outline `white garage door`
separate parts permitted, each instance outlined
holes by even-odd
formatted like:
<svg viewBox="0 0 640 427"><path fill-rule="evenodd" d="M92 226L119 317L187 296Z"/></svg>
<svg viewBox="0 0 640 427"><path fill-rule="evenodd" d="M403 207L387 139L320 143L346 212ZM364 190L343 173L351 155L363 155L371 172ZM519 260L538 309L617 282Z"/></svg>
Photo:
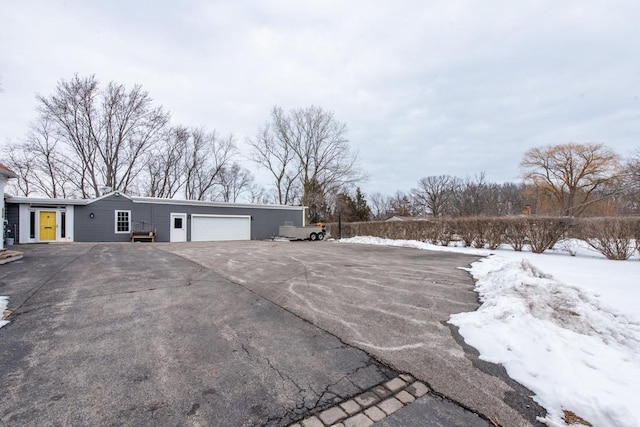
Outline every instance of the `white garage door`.
<svg viewBox="0 0 640 427"><path fill-rule="evenodd" d="M195 214L191 216L191 241L215 241L238 240L250 240L251 236L251 216L213 215L199 215Z"/></svg>

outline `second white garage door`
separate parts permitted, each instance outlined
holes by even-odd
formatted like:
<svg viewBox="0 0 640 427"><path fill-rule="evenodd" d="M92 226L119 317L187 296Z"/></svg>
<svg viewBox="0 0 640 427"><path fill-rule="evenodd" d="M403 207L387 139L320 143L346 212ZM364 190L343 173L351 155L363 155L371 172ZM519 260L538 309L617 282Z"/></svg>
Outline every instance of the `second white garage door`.
<svg viewBox="0 0 640 427"><path fill-rule="evenodd" d="M201 215L195 214L191 216L191 241L215 241L238 240L250 240L251 236L251 216L219 215Z"/></svg>

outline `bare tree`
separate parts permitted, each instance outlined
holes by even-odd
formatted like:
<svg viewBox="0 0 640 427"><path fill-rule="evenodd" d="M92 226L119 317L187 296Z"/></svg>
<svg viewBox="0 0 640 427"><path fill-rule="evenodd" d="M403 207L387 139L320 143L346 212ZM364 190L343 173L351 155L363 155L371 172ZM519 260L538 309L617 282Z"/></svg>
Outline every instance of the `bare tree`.
<svg viewBox="0 0 640 427"><path fill-rule="evenodd" d="M558 213L569 216L579 216L586 210L592 198L593 193L604 186L611 185L620 178L620 157L607 147L601 144L587 144L570 143L531 149L527 151L520 165L523 171L523 178L549 197L554 203Z"/></svg>
<svg viewBox="0 0 640 427"><path fill-rule="evenodd" d="M640 185L640 148L638 148L627 160L626 164L626 168L628 172L630 182L637 185Z"/></svg>
<svg viewBox="0 0 640 427"><path fill-rule="evenodd" d="M369 203L372 214L372 220L383 220L387 218L391 215L390 197L379 192L375 192L369 196Z"/></svg>
<svg viewBox="0 0 640 427"><path fill-rule="evenodd" d="M258 133L258 137L250 142L254 149L254 161L266 168L274 175L279 202L293 203L290 192L298 187L301 191L300 203L309 207L309 214L311 218L317 217L326 205L326 199L330 193L336 193L346 186L350 186L366 177L359 169L357 155L351 152L346 137L346 125L336 120L331 112L318 107L313 106L306 108L293 109L287 114L279 107L273 107L271 123Z"/></svg>
<svg viewBox="0 0 640 427"><path fill-rule="evenodd" d="M406 217L413 216L415 212L414 206L409 195L401 191L396 191L396 193L389 199L391 212L392 215Z"/></svg>
<svg viewBox="0 0 640 427"><path fill-rule="evenodd" d="M74 164L68 162L58 146L60 142L51 135L48 122L45 120L38 123L39 127L32 129L27 138L25 149L33 154L33 167L39 172L34 175L33 179L37 186L38 191L43 193L49 197L55 198L60 197L67 197L73 190L71 189Z"/></svg>
<svg viewBox="0 0 640 427"><path fill-rule="evenodd" d="M273 200L262 185L254 183L249 187L248 194L248 199L249 203L256 204L271 204L275 202Z"/></svg>
<svg viewBox="0 0 640 427"><path fill-rule="evenodd" d="M253 183L254 179L251 173L246 169L242 168L239 164L234 162L231 166L225 167L221 170L219 183L221 188L220 193L223 202L236 202L241 195L252 190Z"/></svg>
<svg viewBox="0 0 640 427"><path fill-rule="evenodd" d="M486 180L486 174L483 172L473 177L466 177L457 187L452 201L453 213L459 216L468 216L489 215L488 208L491 205L491 191Z"/></svg>
<svg viewBox="0 0 640 427"><path fill-rule="evenodd" d="M412 194L416 205L424 209L426 213L437 217L451 212L451 203L455 195L457 189L460 185L460 179L447 175L425 177L419 180L417 188L412 189Z"/></svg>
<svg viewBox="0 0 640 427"><path fill-rule="evenodd" d="M620 190L615 196L616 201L623 213L632 214L640 214L640 149L636 149L630 157L625 160L623 169L624 171L622 184Z"/></svg>
<svg viewBox="0 0 640 427"><path fill-rule="evenodd" d="M212 200L216 198L215 188L219 183L220 175L224 168L229 164L236 149L232 134L225 138L219 137L215 131L207 133L202 129L193 129L190 134L184 159L184 194L186 199L193 200Z"/></svg>
<svg viewBox="0 0 640 427"><path fill-rule="evenodd" d="M272 111L272 124L267 124L264 128L259 130L255 138L247 141L253 148L253 160L261 166L267 169L274 177L277 203L286 205L294 203L298 194L297 181L301 171L295 160L295 154L288 139L287 125L284 121L282 110L278 107L274 107Z"/></svg>
<svg viewBox="0 0 640 427"><path fill-rule="evenodd" d="M507 182L502 184L496 184L497 198L494 215L517 215L522 213L526 204L524 196L525 185L522 183L519 184Z"/></svg>
<svg viewBox="0 0 640 427"><path fill-rule="evenodd" d="M76 194L73 179L76 168L65 155L58 140L51 133L50 124L46 119L35 123L23 142L10 144L4 152L8 159L8 165L19 174L16 189L20 194L27 196L32 193L45 195L52 198L72 196Z"/></svg>
<svg viewBox="0 0 640 427"><path fill-rule="evenodd" d="M24 145L12 143L7 146L3 151L3 156L6 160L6 165L18 175L18 180L11 180L7 182L7 189L14 192L17 195L21 195L27 197L38 192L35 185L32 181L35 176L34 160L35 154L25 149Z"/></svg>
<svg viewBox="0 0 640 427"><path fill-rule="evenodd" d="M154 152L149 154L147 158L145 175L146 180L143 192L146 196L152 197L173 198L182 189L184 181L184 157L188 144L190 136L190 130L184 127L179 126L169 130L165 135L159 148Z"/></svg>
<svg viewBox="0 0 640 427"><path fill-rule="evenodd" d="M144 167L145 155L153 149L169 120L169 115L160 107L153 107L151 97L137 85L128 92L123 85L109 83L104 91L99 90L99 84L95 76L81 78L76 75L69 81L61 80L53 95L47 96L38 95L40 121L49 123L51 134L56 140L65 145L64 154L75 166L74 184L79 188L82 198L100 194L100 186L105 185L117 190L126 192Z"/></svg>

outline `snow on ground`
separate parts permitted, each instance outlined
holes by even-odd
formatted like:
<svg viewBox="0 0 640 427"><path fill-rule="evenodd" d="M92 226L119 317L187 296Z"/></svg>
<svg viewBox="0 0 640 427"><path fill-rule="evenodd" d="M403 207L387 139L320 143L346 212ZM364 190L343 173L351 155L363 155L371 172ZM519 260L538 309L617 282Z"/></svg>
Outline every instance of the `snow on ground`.
<svg viewBox="0 0 640 427"><path fill-rule="evenodd" d="M420 249L460 252L485 256L467 269L476 280L476 289L483 303L477 311L452 315L449 322L456 325L467 343L479 350L482 359L504 365L510 376L533 391L535 400L548 411L548 416L542 421L551 426L564 426L563 410L571 411L595 426L640 426L640 307L640 263L636 257L628 261L609 261L581 242L572 240L559 243L554 250L540 254L517 252L504 248L495 251L457 247L444 247L416 241L382 239L373 237L354 237L340 242L412 247Z"/></svg>
<svg viewBox="0 0 640 427"><path fill-rule="evenodd" d="M6 296L0 296L0 328L5 325L9 323L10 322L6 320L2 320L2 314L6 309L8 305L8 297Z"/></svg>

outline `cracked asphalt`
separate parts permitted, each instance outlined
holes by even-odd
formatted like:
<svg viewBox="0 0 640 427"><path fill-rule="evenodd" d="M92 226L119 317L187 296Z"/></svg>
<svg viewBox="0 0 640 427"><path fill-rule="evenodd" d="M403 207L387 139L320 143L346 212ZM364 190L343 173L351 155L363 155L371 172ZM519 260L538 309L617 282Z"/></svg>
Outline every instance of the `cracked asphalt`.
<svg viewBox="0 0 640 427"><path fill-rule="evenodd" d="M0 330L0 425L210 425L231 426L286 425L315 408L326 406L396 376L366 354L248 290L234 284L210 270L150 245L73 244L25 247L25 258L0 269L1 293L10 295L11 323Z"/></svg>
<svg viewBox="0 0 640 427"><path fill-rule="evenodd" d="M407 372L428 384L436 393L400 410L381 425L463 425L473 412L504 426L534 425L539 409L531 406L530 393L508 378L501 368L481 361L446 322L451 313L474 310L478 305L471 278L457 267L469 265L475 258L461 255L326 242L249 242L166 244L60 244L22 246L24 259L0 267L0 294L10 296L11 323L0 329L0 425L157 425L284 426L343 401L396 376L398 372ZM439 412L433 424L419 421Z"/></svg>

